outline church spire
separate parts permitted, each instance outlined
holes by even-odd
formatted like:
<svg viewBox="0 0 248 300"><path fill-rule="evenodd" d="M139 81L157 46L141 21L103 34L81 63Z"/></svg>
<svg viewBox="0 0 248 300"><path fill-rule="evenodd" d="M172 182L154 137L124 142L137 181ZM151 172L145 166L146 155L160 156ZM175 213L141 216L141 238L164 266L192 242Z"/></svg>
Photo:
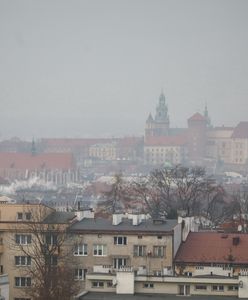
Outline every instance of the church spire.
<svg viewBox="0 0 248 300"><path fill-rule="evenodd" d="M33 157L36 153L36 147L35 142L33 137L32 141L31 152L31 153Z"/></svg>
<svg viewBox="0 0 248 300"><path fill-rule="evenodd" d="M204 116L206 120L207 124L207 127L211 127L211 125L212 127L211 122L208 112L207 104L205 102Z"/></svg>

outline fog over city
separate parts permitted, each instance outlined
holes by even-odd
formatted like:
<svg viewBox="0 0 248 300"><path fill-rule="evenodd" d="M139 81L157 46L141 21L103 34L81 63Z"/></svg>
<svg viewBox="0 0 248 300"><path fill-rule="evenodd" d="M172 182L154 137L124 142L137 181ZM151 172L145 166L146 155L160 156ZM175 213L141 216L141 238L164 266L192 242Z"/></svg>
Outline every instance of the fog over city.
<svg viewBox="0 0 248 300"><path fill-rule="evenodd" d="M238 122L247 120L248 79L248 32L248 1L214 0L170 0L137 1L129 0L97 0L18 1L0 0L0 132L0 139L16 136L26 139L45 137L70 137L143 135L145 120L150 112L154 113L161 90L165 93L171 127L186 127L187 119L196 112L202 113L206 103L213 125L236 126Z"/></svg>

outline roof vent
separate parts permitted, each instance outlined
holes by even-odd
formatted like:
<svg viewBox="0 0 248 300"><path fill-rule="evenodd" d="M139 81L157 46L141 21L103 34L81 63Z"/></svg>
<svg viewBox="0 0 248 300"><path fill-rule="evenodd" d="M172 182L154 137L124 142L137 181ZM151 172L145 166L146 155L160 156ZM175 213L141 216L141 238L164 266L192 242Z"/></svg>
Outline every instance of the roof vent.
<svg viewBox="0 0 248 300"><path fill-rule="evenodd" d="M156 225L162 224L166 223L166 220L164 219L156 218L158 219L153 219L153 224Z"/></svg>

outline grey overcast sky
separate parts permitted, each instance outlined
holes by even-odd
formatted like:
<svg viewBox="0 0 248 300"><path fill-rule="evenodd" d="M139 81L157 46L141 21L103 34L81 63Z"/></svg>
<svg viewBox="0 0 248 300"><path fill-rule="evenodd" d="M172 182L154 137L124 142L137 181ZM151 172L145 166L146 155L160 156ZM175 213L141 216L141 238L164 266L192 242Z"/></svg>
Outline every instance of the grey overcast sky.
<svg viewBox="0 0 248 300"><path fill-rule="evenodd" d="M248 1L242 0L41 0L0 0L0 139L16 136L27 139L45 137L90 137L143 135L146 118L150 111L153 115L162 89L166 97L172 127L185 127L190 116L197 111L202 112L206 102L214 125L235 126L239 121L248 119Z"/></svg>

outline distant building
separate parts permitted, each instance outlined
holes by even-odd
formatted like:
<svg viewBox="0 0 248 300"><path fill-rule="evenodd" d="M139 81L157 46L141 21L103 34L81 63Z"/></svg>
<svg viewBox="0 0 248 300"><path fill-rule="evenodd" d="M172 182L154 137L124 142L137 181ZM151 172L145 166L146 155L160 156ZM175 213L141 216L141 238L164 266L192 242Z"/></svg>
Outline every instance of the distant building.
<svg viewBox="0 0 248 300"><path fill-rule="evenodd" d="M69 182L76 182L79 180L78 173L72 153L46 153L40 154L18 153L0 153L0 176L10 181L17 180L22 180L29 179L34 177L38 177L42 179L46 182L53 182L58 185L65 184Z"/></svg>
<svg viewBox="0 0 248 300"><path fill-rule="evenodd" d="M167 106L165 97L163 93L162 92L159 98L159 102L156 108L156 114L154 120L151 113L150 113L146 122L145 133L145 138L147 138L153 136L164 136L169 134L169 121L168 108Z"/></svg>

